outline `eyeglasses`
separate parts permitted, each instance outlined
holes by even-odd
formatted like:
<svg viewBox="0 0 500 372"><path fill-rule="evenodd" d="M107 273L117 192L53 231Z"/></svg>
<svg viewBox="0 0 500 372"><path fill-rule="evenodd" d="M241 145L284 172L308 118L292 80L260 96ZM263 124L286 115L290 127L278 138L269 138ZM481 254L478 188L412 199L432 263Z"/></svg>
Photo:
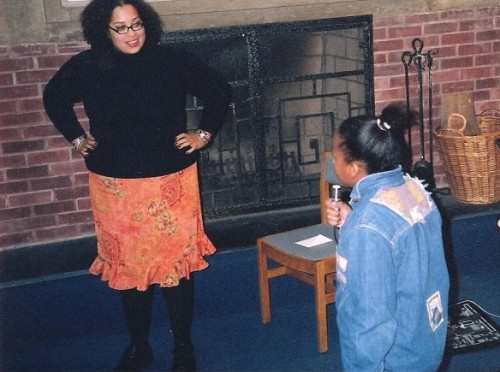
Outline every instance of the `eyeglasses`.
<svg viewBox="0 0 500 372"><path fill-rule="evenodd" d="M130 29L134 31L138 31L144 28L144 25L142 21L138 21L129 26L123 25L118 26L115 28L108 26L109 28L119 34L127 34Z"/></svg>

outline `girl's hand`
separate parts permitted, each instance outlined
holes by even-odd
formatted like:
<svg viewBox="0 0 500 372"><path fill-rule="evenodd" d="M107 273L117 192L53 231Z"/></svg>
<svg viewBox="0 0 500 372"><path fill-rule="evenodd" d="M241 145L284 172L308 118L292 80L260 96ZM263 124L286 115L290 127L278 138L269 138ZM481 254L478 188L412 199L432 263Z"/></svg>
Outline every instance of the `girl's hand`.
<svg viewBox="0 0 500 372"><path fill-rule="evenodd" d="M333 226L338 227L342 226L347 216L352 210L349 205L340 201L335 201L331 198L326 201L326 211L327 223Z"/></svg>

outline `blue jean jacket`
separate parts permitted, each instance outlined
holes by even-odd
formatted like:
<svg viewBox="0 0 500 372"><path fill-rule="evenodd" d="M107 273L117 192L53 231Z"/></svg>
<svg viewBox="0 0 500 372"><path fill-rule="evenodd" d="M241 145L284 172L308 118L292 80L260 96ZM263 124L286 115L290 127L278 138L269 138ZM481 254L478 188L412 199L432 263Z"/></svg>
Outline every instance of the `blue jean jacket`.
<svg viewBox="0 0 500 372"><path fill-rule="evenodd" d="M337 289L336 306L343 367L346 372L371 371L437 371L443 356L447 330L449 278L444 255L440 214L432 200L419 181L404 175L399 169L369 175L358 182L351 193L351 205L353 209L342 226L337 251Z"/></svg>

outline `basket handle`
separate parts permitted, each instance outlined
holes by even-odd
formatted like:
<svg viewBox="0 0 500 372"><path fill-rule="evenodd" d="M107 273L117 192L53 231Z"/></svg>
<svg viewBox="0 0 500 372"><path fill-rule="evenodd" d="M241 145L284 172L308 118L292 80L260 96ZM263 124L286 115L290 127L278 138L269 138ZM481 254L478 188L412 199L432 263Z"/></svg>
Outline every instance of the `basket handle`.
<svg viewBox="0 0 500 372"><path fill-rule="evenodd" d="M480 116L482 117L486 116L495 117L500 117L500 110L499 110L492 108L491 109L487 109L482 112Z"/></svg>
<svg viewBox="0 0 500 372"><path fill-rule="evenodd" d="M466 126L467 121L464 115L453 113L449 115L447 122L447 126L446 130L448 130L459 134L463 136L463 132Z"/></svg>

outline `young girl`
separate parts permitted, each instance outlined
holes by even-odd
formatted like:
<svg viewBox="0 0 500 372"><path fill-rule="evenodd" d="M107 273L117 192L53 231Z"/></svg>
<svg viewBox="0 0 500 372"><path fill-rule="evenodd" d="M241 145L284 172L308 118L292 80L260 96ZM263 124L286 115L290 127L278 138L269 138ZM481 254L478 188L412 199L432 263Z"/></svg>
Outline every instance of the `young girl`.
<svg viewBox="0 0 500 372"><path fill-rule="evenodd" d="M384 109L380 117L362 116L345 119L333 137L334 171L342 185L353 188L349 205L331 200L327 202L327 216L329 224L340 227L340 236L337 249L337 285L336 306L343 367L347 371L437 371L442 359L446 339L449 280L444 254L441 227L441 218L436 206L420 181L404 174L401 166L407 147L403 132L410 127L412 118L405 108L392 105Z"/></svg>

